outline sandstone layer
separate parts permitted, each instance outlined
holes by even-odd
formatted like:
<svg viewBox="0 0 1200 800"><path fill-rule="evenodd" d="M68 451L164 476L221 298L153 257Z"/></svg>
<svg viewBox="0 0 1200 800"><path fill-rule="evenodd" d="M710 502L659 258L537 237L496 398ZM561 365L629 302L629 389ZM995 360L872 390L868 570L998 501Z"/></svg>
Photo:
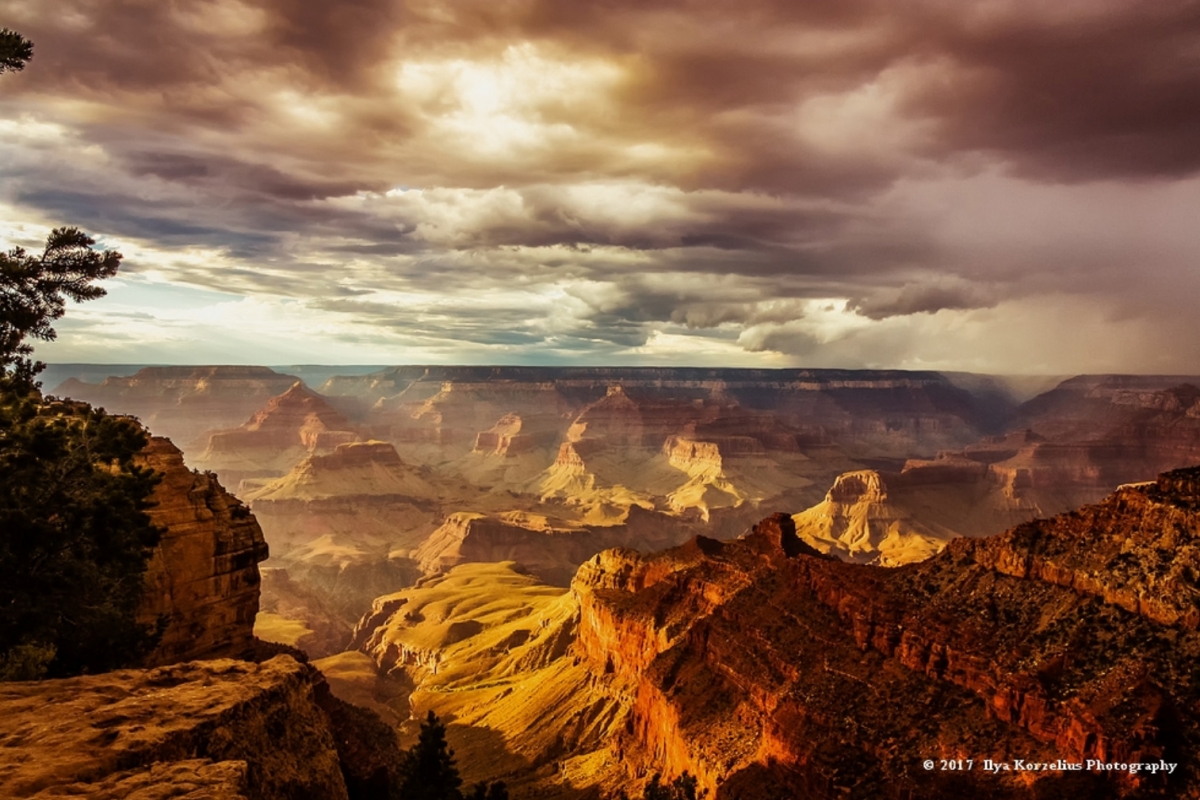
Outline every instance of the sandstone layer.
<svg viewBox="0 0 1200 800"><path fill-rule="evenodd" d="M295 800L348 798L333 737L314 696L314 670L283 655L261 664L224 660L178 664L149 670L129 670L62 680L0 684L0 795L11 798L87 797L101 799L188 797L257 800Z"/></svg>
<svg viewBox="0 0 1200 800"><path fill-rule="evenodd" d="M792 516L800 538L818 550L855 563L895 566L924 560L942 549L951 539L962 536L976 538L996 534L1022 522L1058 513L1096 499L1092 484L1066 481L1034 482L1023 479L1011 469L1011 461L988 464L980 448L968 449L968 457L948 453L931 460L908 460L901 471L861 470L840 475L822 502Z"/></svg>
<svg viewBox="0 0 1200 800"><path fill-rule="evenodd" d="M511 561L548 584L567 586L579 566L598 552L613 547L628 547L647 552L676 546L701 533L731 538L746 528L755 512L749 509L721 509L708 518L651 511L634 504L623 516L606 525L586 524L536 513L517 511L489 514L454 512L411 555L423 573L430 574L446 571L460 564Z"/></svg>
<svg viewBox="0 0 1200 800"><path fill-rule="evenodd" d="M966 444L1000 425L1006 410L978 403L970 392L959 388L935 372L647 368L439 367L396 367L368 375L332 378L321 387L324 394L363 398L375 404L371 417L394 431L394 441L437 443L444 451L474 449L477 436L506 414L518 414L527 424L532 418L570 420L590 405L604 401L614 386L652 416L669 408L678 413L696 403L734 407L772 418L782 434L777 443L826 445L832 442L852 452L901 458ZM640 435L633 432L639 423L629 418L631 436L622 443L660 448L664 439L646 440L645 435L657 436L653 419ZM615 401L606 422L623 424ZM606 425L605 410L599 407L591 416L602 426ZM568 427L560 422L560 440Z"/></svg>
<svg viewBox="0 0 1200 800"><path fill-rule="evenodd" d="M213 474L189 471L178 448L162 437L152 437L139 459L141 465L157 471L163 476L151 499L154 504L146 513L164 532L147 565L145 595L138 618L148 626L166 622L158 648L147 658L147 665L166 664L198 658L244 657L253 651L253 625L259 606L260 579L258 563L267 558L268 549L259 525L247 507L223 489Z"/></svg>
<svg viewBox="0 0 1200 800"><path fill-rule="evenodd" d="M1053 390L1029 401L1018 409L1015 425L1029 429L1053 444L1072 444L1087 454L1090 477L1112 485L1129 480L1150 479L1159 472L1200 461L1200 377L1168 376L1082 376L1065 381Z"/></svg>
<svg viewBox="0 0 1200 800"><path fill-rule="evenodd" d="M884 571L820 559L795 540L787 516L771 519L743 543L703 541L660 556L608 555L582 568L576 586L582 609L578 647L598 674L611 674L614 689L633 694L632 731L619 745L627 758L677 773L687 768L720 796L750 797L760 772L770 784L815 796L955 796L972 788L1014 797L1031 796L1021 782L980 776L919 775L911 768L925 758L1145 761L1167 760L1183 764L1175 778L1050 775L1047 783L1081 781L1076 791L1198 791L1194 746L1198 737L1193 660L1200 652L1195 626L1200 530L1200 471L1169 474L1150 486L1124 488L1100 506L1024 526L992 539L955 541L940 555L919 565Z"/></svg>

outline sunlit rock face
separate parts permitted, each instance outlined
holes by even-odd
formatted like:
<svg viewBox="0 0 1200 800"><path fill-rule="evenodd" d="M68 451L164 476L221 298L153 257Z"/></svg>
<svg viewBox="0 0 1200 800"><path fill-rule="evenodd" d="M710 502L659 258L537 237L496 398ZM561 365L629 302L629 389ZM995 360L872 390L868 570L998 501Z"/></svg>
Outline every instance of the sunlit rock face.
<svg viewBox="0 0 1200 800"><path fill-rule="evenodd" d="M909 460L899 472L860 470L839 475L823 501L793 516L800 537L820 551L857 563L897 566L924 560L941 550L956 536L979 537L992 535L1025 521L1057 513L1094 499L1095 490L1091 482L1045 481L1040 485L1016 479L1010 468L957 454L944 454L933 460ZM981 450L975 449L972 457L981 457Z"/></svg>
<svg viewBox="0 0 1200 800"><path fill-rule="evenodd" d="M162 797L263 800L348 799L331 729L315 698L316 671L284 655L260 664L229 660L182 663L149 670L126 670L68 679L0 685L0 794L6 798L87 797L99 800Z"/></svg>
<svg viewBox="0 0 1200 800"><path fill-rule="evenodd" d="M153 523L164 531L146 567L146 590L138 619L150 626L165 618L167 625L157 648L147 659L148 665L168 664L197 658L242 657L253 651L253 626L259 606L260 580L258 565L269 553L261 528L247 507L223 488L212 473L197 473L185 467L181 452L167 439L153 436L137 461L163 475L151 498L154 505L147 511Z"/></svg>
<svg viewBox="0 0 1200 800"><path fill-rule="evenodd" d="M303 562L314 565L344 566L387 557L393 551L405 553L418 546L441 521L444 504L463 501L471 492L460 482L454 482L401 458L392 444L376 441L339 444L331 453L306 457L284 476L245 494L272 545L275 563Z"/></svg>
<svg viewBox="0 0 1200 800"><path fill-rule="evenodd" d="M204 444L196 440L208 431L236 427L244 422L271 398L284 392L297 381L294 377L277 373L266 367L240 366L220 366L188 367L147 367L130 376L107 378L97 385L71 378L52 390L53 395L82 400L113 413L135 415L155 434L165 436L180 444L189 454L198 453Z"/></svg>
<svg viewBox="0 0 1200 800"><path fill-rule="evenodd" d="M425 574L444 572L460 564L473 563L512 562L548 584L567 586L579 566L597 552L612 547L630 547L650 551L678 545L710 526L697 517L685 518L632 506L625 518L613 525L586 525L528 512L511 512L489 515L472 512L454 512L411 555ZM731 526L717 525L723 530Z"/></svg>
<svg viewBox="0 0 1200 800"><path fill-rule="evenodd" d="M1002 436L987 437L958 451L944 451L931 459L908 459L899 473L878 472L876 480L887 484L886 497L872 492L843 492L861 473L841 475L825 501L794 516L803 537L819 549L850 561L894 566L927 558L955 536L988 536L1022 522L1098 501L1120 484L1145 480L1165 470L1200 461L1200 388L1170 376L1104 376L1073 378L1020 407L1015 424L1025 426Z"/></svg>

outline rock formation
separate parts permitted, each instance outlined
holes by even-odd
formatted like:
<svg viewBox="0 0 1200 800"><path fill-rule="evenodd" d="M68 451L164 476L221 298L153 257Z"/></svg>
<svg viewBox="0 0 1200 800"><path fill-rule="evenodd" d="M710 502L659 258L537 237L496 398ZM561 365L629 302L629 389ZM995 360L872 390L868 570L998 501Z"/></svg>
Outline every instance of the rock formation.
<svg viewBox="0 0 1200 800"><path fill-rule="evenodd" d="M272 397L288 389L296 380L293 376L281 375L266 367L238 366L217 366L197 367L181 366L177 367L147 367L128 377L110 377L96 385L70 378L52 391L55 395L84 401L113 413L136 416L155 433L170 438L191 450L190 444L207 431L234 427L240 424Z"/></svg>
<svg viewBox="0 0 1200 800"><path fill-rule="evenodd" d="M616 412L621 400L604 401L614 386L643 410L688 408L694 401L742 408L784 422L792 442L831 442L871 456L909 457L967 444L1000 425L1007 409L975 402L974 396L935 372L657 368L437 367L396 367L368 375L331 378L321 389L326 394L364 398L376 404L374 417L396 428L392 441L433 441L465 448L473 447L474 437L506 413L517 413L528 421L529 415L548 414L569 419L594 404L592 427L603 427L605 408ZM649 443L654 450L662 446L662 439Z"/></svg>
<svg viewBox="0 0 1200 800"><path fill-rule="evenodd" d="M1200 728L1177 717L1195 703L1192 660L1200 652L1195 601L1200 539L1200 470L1168 474L1152 485L1122 489L1100 506L1017 528L992 539L955 541L941 555L919 565L885 572L785 553L790 519L776 517L743 543L703 543L659 557L598 560L576 578L582 606L579 646L597 674L612 673L616 684L635 694L626 752L640 751L649 764L665 762L672 774L687 769L726 794L762 770L780 786L821 796L891 796L956 796L950 785L910 770L922 758L1014 758L1127 761L1187 760ZM1020 782L966 774L962 783L1025 797ZM1116 781L1123 790L1167 785L1163 776L1125 776ZM1193 759L1172 785L1195 790L1200 780ZM775 551L773 567L760 567L748 555ZM754 544L758 538L779 538L784 546ZM891 698L883 709L871 697Z"/></svg>
<svg viewBox="0 0 1200 800"><path fill-rule="evenodd" d="M162 797L262 800L344 799L348 797L333 736L314 695L315 670L284 655L261 664L227 660L186 663L146 670L130 670L52 681L0 684L0 795L9 798L87 797L96 800Z"/></svg>
<svg viewBox="0 0 1200 800"><path fill-rule="evenodd" d="M444 504L464 499L470 492L460 483L444 480L427 469L403 461L392 444L376 441L340 444L329 454L308 456L284 476L245 495L261 522L278 561L344 565L415 548L438 524Z"/></svg>
<svg viewBox="0 0 1200 800"><path fill-rule="evenodd" d="M693 513L707 521L714 511L769 503L789 505L811 497L816 480L831 480L837 470L854 464L838 452L819 446L819 459L804 453L796 427L784 426L776 416L746 409L728 400L722 387L709 387L712 397L687 400L650 393L632 398L621 385L613 385L603 398L583 408L567 431L555 460L535 487L542 501L558 501L578 508L581 521L596 523L610 522L633 506L682 514Z"/></svg>
<svg viewBox="0 0 1200 800"><path fill-rule="evenodd" d="M460 512L449 515L412 555L422 572L430 574L446 571L460 564L511 561L548 584L567 586L580 565L598 552L613 547L629 547L648 552L675 546L702 532L732 537L746 527L746 512L733 510L715 513L711 518L657 512L633 505L624 516L607 525L586 525L537 513L514 511L491 514Z"/></svg>
<svg viewBox="0 0 1200 800"><path fill-rule="evenodd" d="M865 470L847 473L839 476L823 502L793 516L796 531L802 539L820 552L833 554L844 560L892 566L924 560L939 551L956 533L915 518L911 512L889 499L889 488L878 471Z"/></svg>
<svg viewBox="0 0 1200 800"><path fill-rule="evenodd" d="M361 439L352 423L320 396L308 389L300 382L296 382L286 391L271 399L238 428L209 432L204 448L194 459L196 466L217 472L235 485L246 479L274 478L284 475L298 462L310 454L330 452L339 445Z"/></svg>
<svg viewBox="0 0 1200 800"><path fill-rule="evenodd" d="M167 439L152 436L139 461L163 475L151 498L155 504L148 512L153 522L165 531L147 565L145 597L138 618L150 626L164 619L166 624L160 644L147 660L149 665L167 664L196 658L245 657L253 650L253 624L259 605L259 562L267 558L268 550L257 521L246 506L223 489L213 474L192 472L184 464L181 452Z"/></svg>
<svg viewBox="0 0 1200 800"><path fill-rule="evenodd" d="M1058 445L1073 445L1087 454L1089 471L1096 479L1111 483L1150 478L1159 472L1200 461L1200 384L1200 377L1144 376L1082 376L1065 381L1053 390L1025 403L1017 410L1016 425L1031 430L1048 442Z"/></svg>
<svg viewBox="0 0 1200 800"><path fill-rule="evenodd" d="M994 451L968 448L969 457L947 454L931 460L909 460L900 472L862 470L841 474L822 502L793 516L799 536L818 550L852 562L893 566L921 561L939 551L955 536L978 537L993 535L1022 522L1056 513L1095 499L1091 484L1065 481L1036 486L1016 475L1008 462L988 464L985 457Z"/></svg>
<svg viewBox="0 0 1200 800"><path fill-rule="evenodd" d="M464 456L479 449L480 440L488 441L490 431L498 425L496 443L504 436L515 435L518 449L547 444L542 440L558 438L570 413L570 407L550 381L517 382L501 379L484 382L468 379L462 380L407 381L399 391L376 400L367 417L377 435L397 443L408 453L433 461L442 461ZM340 392L349 388L344 380L338 379L326 383L327 391Z"/></svg>

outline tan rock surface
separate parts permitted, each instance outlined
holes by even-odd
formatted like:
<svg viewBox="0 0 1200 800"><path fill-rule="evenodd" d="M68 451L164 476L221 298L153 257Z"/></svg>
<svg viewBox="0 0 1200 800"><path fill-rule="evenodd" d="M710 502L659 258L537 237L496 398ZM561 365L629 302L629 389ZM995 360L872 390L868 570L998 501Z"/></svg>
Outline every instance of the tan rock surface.
<svg viewBox="0 0 1200 800"><path fill-rule="evenodd" d="M41 682L0 684L0 796L13 798L70 796L77 790L90 797L198 798L243 796L255 800L301 800L305 798L346 798L333 740L323 715L314 702L313 670L283 655L261 664L227 660L178 664L149 670L124 670L100 675Z"/></svg>
<svg viewBox="0 0 1200 800"><path fill-rule="evenodd" d="M391 443L372 441L337 445L332 453L308 456L283 477L246 494L272 546L274 561L343 566L387 558L392 551L415 549L439 524L445 504L464 500L473 494L464 484L442 478L428 469L403 460Z"/></svg>
<svg viewBox="0 0 1200 800"><path fill-rule="evenodd" d="M739 542L701 538L650 557L628 550L606 550L581 567L568 595L540 605L532 620L490 620L475 612L490 595L456 572L430 579L428 600L415 593L384 598L360 627L360 641L384 668L403 666L424 687L413 700L491 730L511 759L491 765L546 787L599 785L635 793L651 772L695 774L715 798L965 797L1198 796L1200 771L1192 755L1200 746L1195 663L1200 654L1196 598L1200 593L1200 468L1171 473L1150 484L1125 487L1101 504L984 539L959 539L928 561L894 569L848 564L818 554L796 537L790 516L774 515ZM1175 775L1055 771L1002 775L919 769L927 759L1034 761L1176 763ZM834 493L834 501L885 491L865 478Z"/></svg>

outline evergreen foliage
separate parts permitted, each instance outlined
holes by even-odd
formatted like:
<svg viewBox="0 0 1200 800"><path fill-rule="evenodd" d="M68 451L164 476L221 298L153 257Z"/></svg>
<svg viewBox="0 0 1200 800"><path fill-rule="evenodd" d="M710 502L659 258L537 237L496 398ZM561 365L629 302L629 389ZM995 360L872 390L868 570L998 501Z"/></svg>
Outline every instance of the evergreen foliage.
<svg viewBox="0 0 1200 800"><path fill-rule="evenodd" d="M402 777L399 788L399 800L508 800L507 788L503 782L479 783L473 786L470 794L464 795L460 790L462 781L455 763L454 754L447 744L444 726L433 711L429 711L426 719L422 722L417 744L405 754L401 771Z"/></svg>
<svg viewBox="0 0 1200 800"><path fill-rule="evenodd" d="M92 283L116 273L122 256L117 252L92 250L95 240L75 227L54 228L39 256L18 247L0 254L0 680L20 680L104 671L134 664L154 646L162 631L138 624L135 618L144 590L143 577L147 560L161 535L144 512L159 476L132 463L147 442L145 431L132 419L110 416L81 403L45 403L34 379L44 365L31 360L32 348L26 339L54 340L52 322L63 316L67 299L80 302L104 296L105 291ZM0 30L0 73L21 71L34 53L31 42L5 27Z"/></svg>
<svg viewBox="0 0 1200 800"><path fill-rule="evenodd" d="M36 395L22 394L6 386L0 393L0 679L17 680L105 671L135 664L157 642L158 632L134 621L143 593L145 564L161 533L144 513L159 477L153 471L134 465L132 459L148 441L142 428L132 419L111 416L80 403L37 404Z"/></svg>
<svg viewBox="0 0 1200 800"><path fill-rule="evenodd" d="M106 291L92 282L116 274L122 257L118 252L92 250L95 240L77 228L63 227L52 230L41 255L31 255L20 247L0 254L0 371L18 387L34 388L33 378L45 365L31 361L32 347L25 339L32 338L51 342L57 335L51 323L64 315L66 299L81 302L105 296Z"/></svg>
<svg viewBox="0 0 1200 800"><path fill-rule="evenodd" d="M400 795L405 800L457 800L461 795L459 788L462 782L457 769L453 755L446 742L444 726L432 710L421 725L417 744L406 753Z"/></svg>
<svg viewBox="0 0 1200 800"><path fill-rule="evenodd" d="M0 28L0 73L21 71L33 55L33 44L18 33L7 28Z"/></svg>

